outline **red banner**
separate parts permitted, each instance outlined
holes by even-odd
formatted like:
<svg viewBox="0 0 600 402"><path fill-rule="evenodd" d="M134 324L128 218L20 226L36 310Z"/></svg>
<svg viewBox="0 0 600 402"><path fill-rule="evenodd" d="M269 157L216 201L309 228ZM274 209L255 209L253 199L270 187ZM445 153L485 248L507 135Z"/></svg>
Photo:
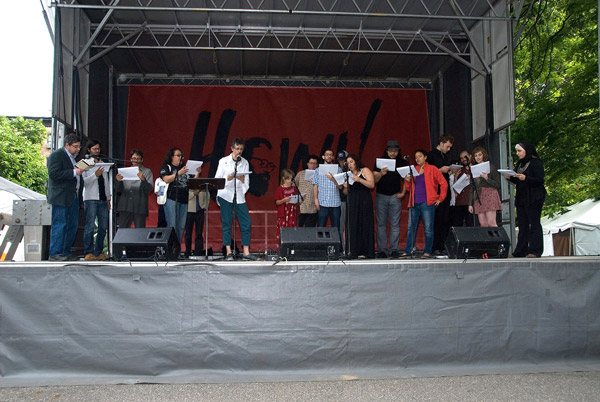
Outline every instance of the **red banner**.
<svg viewBox="0 0 600 402"><path fill-rule="evenodd" d="M250 177L250 189L246 197L250 211L275 211L274 193L279 183L280 169L289 168L295 171L303 170L303 163L309 154L322 155L325 148L331 148L336 152L343 149L358 155L366 166L372 168L376 158L382 156L388 140L398 140L403 154L413 155L416 148L431 149L425 90L385 89L244 87L134 86L130 88L127 126L126 155L133 147L143 150L145 163L156 175L169 148L178 147L184 151L186 159L204 160L202 177L213 177L219 158L230 153L230 142L236 136L246 140L245 158L249 160L253 173ZM150 196L151 217L150 226L156 223L156 197Z"/></svg>

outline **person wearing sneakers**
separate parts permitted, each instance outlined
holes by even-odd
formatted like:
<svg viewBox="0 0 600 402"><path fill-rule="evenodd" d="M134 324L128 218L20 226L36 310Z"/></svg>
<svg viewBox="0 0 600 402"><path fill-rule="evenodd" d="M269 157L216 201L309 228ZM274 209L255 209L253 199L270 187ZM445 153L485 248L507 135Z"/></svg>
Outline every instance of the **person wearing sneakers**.
<svg viewBox="0 0 600 402"><path fill-rule="evenodd" d="M103 252L106 233L108 228L108 224L110 205L110 189L108 177L108 170L103 167L94 167L82 173L83 183L84 183L83 194L85 217L85 224L83 237L85 260L105 260L106 256ZM85 152L89 157L93 158L96 164L100 162L101 143L97 140L88 140L85 148ZM96 224L97 219L97 232L95 242L94 239L94 231Z"/></svg>
<svg viewBox="0 0 600 402"><path fill-rule="evenodd" d="M242 258L245 260L257 260L256 256L250 254L249 250L251 230L251 222L249 213L245 198L245 194L249 189L249 162L241 156L245 147L245 141L241 138L237 137L232 140L230 154L220 159L215 176L215 178L226 178L225 187L217 191L217 202L220 207L220 211L222 223L222 232L223 244L226 250L225 260L231 261L235 259L232 249L232 230L233 212L235 206L235 214L240 226L242 238L241 242L243 249L243 254ZM233 174L237 171L237 176Z"/></svg>
<svg viewBox="0 0 600 402"><path fill-rule="evenodd" d="M434 240L434 225L436 208L445 200L447 193L448 185L442 173L434 166L428 164L428 155L426 151L419 149L415 151L416 170L418 174L405 176L405 185L406 189L409 193L409 215L407 239L405 251L399 256L402 258L414 256L414 246L419 222L422 218L425 234L425 246L422 258L428 258L431 256Z"/></svg>

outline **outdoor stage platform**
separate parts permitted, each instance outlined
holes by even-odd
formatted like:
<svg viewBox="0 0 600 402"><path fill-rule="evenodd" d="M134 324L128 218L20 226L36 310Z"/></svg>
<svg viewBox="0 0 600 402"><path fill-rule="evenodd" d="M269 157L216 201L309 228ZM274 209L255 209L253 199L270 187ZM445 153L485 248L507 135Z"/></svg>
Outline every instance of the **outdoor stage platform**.
<svg viewBox="0 0 600 402"><path fill-rule="evenodd" d="M0 263L0 386L63 385L149 382L154 383L314 380L555 371L600 370L600 257L557 257L536 259L460 260L376 260L317 262L210 262L28 263Z"/></svg>

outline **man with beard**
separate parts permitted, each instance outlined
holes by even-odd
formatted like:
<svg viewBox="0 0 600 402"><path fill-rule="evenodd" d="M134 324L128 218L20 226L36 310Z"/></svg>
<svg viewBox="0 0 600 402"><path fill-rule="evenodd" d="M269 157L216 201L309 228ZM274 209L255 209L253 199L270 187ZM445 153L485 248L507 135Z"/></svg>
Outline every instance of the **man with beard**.
<svg viewBox="0 0 600 402"><path fill-rule="evenodd" d="M450 202L451 198L450 187L448 184L447 193L445 199L436 207L434 221L434 233L433 254L438 255L446 255L445 242L449 232L450 226ZM438 168L444 177L449 185L449 173L451 164L448 153L452 148L454 141L454 137L450 135L443 135L439 137L438 146L429 153L428 163Z"/></svg>
<svg viewBox="0 0 600 402"><path fill-rule="evenodd" d="M301 170L296 176L295 182L300 192L304 197L303 201L300 205L300 213L298 221L298 227L315 227L317 223L317 212L314 199L314 194L312 186L312 180L305 180L306 170ZM306 162L307 169L314 170L318 167L318 157L315 155L309 155Z"/></svg>
<svg viewBox="0 0 600 402"><path fill-rule="evenodd" d="M320 168L316 168L313 180L313 194L317 213L318 227L325 227L329 218L332 227L340 228L340 215L341 203L339 191L343 186L337 185L331 173L325 174L319 172ZM323 155L324 164L333 164L335 155L332 149L326 149ZM341 168L337 165L337 172L340 173L342 172Z"/></svg>

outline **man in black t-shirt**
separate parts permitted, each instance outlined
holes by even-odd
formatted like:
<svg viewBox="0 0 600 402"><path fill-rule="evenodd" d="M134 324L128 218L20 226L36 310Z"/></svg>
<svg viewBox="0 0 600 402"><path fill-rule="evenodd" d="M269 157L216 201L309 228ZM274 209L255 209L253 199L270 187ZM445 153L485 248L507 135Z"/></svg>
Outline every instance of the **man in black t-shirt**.
<svg viewBox="0 0 600 402"><path fill-rule="evenodd" d="M375 205L377 224L377 258L384 258L389 257L394 258L399 256L398 249L400 234L399 224L401 215L402 205L402 200L406 193L404 182L399 174L395 169L399 167L406 166L408 163L400 157L400 149L397 141L391 140L388 142L382 159L395 159L395 166L394 170L382 169L378 168L376 163L374 170L374 177L376 185L376 196ZM388 235L387 228L389 222L389 248L388 245Z"/></svg>
<svg viewBox="0 0 600 402"><path fill-rule="evenodd" d="M442 255L446 254L445 247L445 243L450 227L450 194L451 188L448 184L448 193L444 201L437 206L434 221L434 234L433 253L437 255ZM454 137L450 135L442 135L439 138L437 147L430 152L427 161L429 164L437 167L443 175L447 182L449 183L450 162L448 153L452 148L454 141Z"/></svg>

